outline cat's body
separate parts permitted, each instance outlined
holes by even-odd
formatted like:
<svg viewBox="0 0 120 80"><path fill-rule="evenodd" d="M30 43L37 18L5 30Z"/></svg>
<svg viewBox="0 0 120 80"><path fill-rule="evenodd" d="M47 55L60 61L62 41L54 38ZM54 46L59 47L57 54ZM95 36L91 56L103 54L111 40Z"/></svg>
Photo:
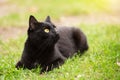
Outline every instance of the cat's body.
<svg viewBox="0 0 120 80"><path fill-rule="evenodd" d="M73 55L79 51L81 52L81 54L86 50L88 49L88 45L87 42L86 37L82 31L77 28L71 27L57 27L53 24L51 23L50 18L51 17L47 17L46 21L44 22L39 22L32 16L30 16L29 22L28 37L26 41L24 49L21 60L16 64L17 69L18 68L22 67L30 69L34 68L39 65L40 65L42 69L41 72L53 70L51 69L58 67L63 64L66 59L73 56Z"/></svg>

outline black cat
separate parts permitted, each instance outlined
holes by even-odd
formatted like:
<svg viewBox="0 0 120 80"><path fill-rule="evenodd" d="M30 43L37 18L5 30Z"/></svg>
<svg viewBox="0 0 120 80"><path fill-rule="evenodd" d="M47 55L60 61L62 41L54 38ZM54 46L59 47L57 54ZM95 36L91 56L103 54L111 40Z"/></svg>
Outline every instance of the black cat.
<svg viewBox="0 0 120 80"><path fill-rule="evenodd" d="M51 69L58 67L63 64L66 59L73 56L73 55L79 51L80 51L81 54L86 50L88 49L88 45L87 42L86 37L83 32L79 29L74 27L56 27L51 21L49 15L44 22L38 22L35 18L34 16L30 16L29 20L28 37L25 43L24 49L23 52L21 59L16 65L17 68L21 68L21 67L30 69L34 68L39 65L41 68L42 69L41 72L53 70Z"/></svg>

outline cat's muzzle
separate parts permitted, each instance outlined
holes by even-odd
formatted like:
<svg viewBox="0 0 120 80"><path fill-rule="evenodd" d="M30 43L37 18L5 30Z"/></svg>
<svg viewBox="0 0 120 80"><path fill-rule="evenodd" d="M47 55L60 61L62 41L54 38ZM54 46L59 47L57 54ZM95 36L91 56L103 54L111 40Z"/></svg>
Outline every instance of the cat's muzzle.
<svg viewBox="0 0 120 80"><path fill-rule="evenodd" d="M58 33L56 33L54 40L56 43L58 41L60 37Z"/></svg>

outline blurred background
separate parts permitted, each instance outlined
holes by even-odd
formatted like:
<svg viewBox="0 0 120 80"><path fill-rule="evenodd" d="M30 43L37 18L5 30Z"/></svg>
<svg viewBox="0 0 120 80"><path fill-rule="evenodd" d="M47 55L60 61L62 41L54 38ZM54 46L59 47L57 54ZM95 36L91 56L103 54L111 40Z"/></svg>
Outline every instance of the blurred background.
<svg viewBox="0 0 120 80"><path fill-rule="evenodd" d="M45 80L89 80L120 80L120 0L0 0L0 80L32 80L40 80L38 79ZM57 25L57 27L64 25L67 26L76 26L80 28L86 35L88 40L88 43L90 47L88 51L81 57L76 57L70 60L68 60L64 66L57 70L57 69L52 72L48 74L42 74L40 77L39 72L40 71L35 72L37 71L17 70L15 67L15 65L20 58L21 55L23 50L25 39L26 41L27 35L28 21L30 15L34 15L38 21L44 21L47 15L51 16L52 22Z"/></svg>
<svg viewBox="0 0 120 80"><path fill-rule="evenodd" d="M2 38L15 37L16 34L21 34L21 32L25 32L22 30L26 30L26 29L28 25L28 20L30 15L34 15L39 21L43 21L46 17L48 15L52 16L52 20L55 24L60 25L70 25L85 24L91 24L102 23L119 24L120 22L120 10L119 3L120 5L120 0L0 0L0 37Z"/></svg>

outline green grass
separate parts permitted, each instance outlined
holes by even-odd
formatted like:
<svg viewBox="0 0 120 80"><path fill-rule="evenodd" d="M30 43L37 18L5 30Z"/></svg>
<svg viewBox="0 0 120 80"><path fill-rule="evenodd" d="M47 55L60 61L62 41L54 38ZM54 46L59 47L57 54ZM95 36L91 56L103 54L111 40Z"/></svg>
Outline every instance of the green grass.
<svg viewBox="0 0 120 80"><path fill-rule="evenodd" d="M22 70L24 69L18 70L15 67L16 62L20 59L24 43L26 37L25 35L15 40L11 40L8 42L0 41L0 80L120 80L120 66L117 65L117 59L119 59L120 61L120 25L110 25L104 24L89 25L81 24L80 27L84 32L87 36L89 44L89 49L82 57L76 56L71 59L68 59L64 65L59 68L61 69L54 69L54 70L44 74L40 75L39 73L39 69L27 70Z"/></svg>
<svg viewBox="0 0 120 80"><path fill-rule="evenodd" d="M9 13L9 14L1 16L0 19L0 27L6 27L10 26L14 27L18 26L16 27L26 26L26 23L27 25L29 15L36 15L34 16L41 18L39 19L43 19L48 15L49 15L54 19L58 19L62 16L69 16L80 15L84 15L93 13L97 14L95 13L105 12L109 12L111 10L109 4L110 6L109 2L106 2L109 0L99 0L101 1L93 0L53 0L55 1L47 0L23 0L25 1L21 0L7 0L9 1L5 4L8 5L8 9L10 5L11 8L11 5L15 6L13 12L9 12L9 10L5 13Z"/></svg>

